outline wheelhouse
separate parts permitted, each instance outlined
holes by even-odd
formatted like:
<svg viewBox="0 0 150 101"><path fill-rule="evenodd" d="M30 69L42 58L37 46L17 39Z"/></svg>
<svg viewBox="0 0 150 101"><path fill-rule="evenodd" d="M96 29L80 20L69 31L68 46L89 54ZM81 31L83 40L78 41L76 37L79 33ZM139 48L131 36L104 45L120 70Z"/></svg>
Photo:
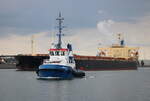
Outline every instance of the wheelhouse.
<svg viewBox="0 0 150 101"><path fill-rule="evenodd" d="M49 49L49 55L52 56L65 56L67 54L68 50L69 49Z"/></svg>

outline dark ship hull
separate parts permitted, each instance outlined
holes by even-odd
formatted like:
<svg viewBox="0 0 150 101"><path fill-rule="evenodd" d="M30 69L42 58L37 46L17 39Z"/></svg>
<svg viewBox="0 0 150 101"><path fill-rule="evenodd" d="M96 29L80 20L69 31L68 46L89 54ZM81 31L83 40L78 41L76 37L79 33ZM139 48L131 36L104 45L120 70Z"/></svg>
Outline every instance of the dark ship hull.
<svg viewBox="0 0 150 101"><path fill-rule="evenodd" d="M19 70L36 70L40 64L41 65L43 63L44 59L48 59L50 57L47 55L38 55L34 56L30 55L19 55L21 56L17 55L19 56L15 56L15 58L17 61L16 68Z"/></svg>
<svg viewBox="0 0 150 101"><path fill-rule="evenodd" d="M136 70L137 68L137 62L133 60L130 59L128 60L121 58L116 58L106 57L90 56L76 56L76 67L81 70L96 70L94 71L101 70Z"/></svg>
<svg viewBox="0 0 150 101"><path fill-rule="evenodd" d="M75 55L76 68L82 70L136 70L137 68L137 62L135 60L129 59L127 60L123 58L116 58L106 57L90 56L81 56ZM31 56L21 55L23 56L17 56L15 57L18 62L16 66L17 69L20 70L36 70L40 64L41 65L43 63L44 59L48 59L50 57L47 55L39 55L33 56L29 55Z"/></svg>

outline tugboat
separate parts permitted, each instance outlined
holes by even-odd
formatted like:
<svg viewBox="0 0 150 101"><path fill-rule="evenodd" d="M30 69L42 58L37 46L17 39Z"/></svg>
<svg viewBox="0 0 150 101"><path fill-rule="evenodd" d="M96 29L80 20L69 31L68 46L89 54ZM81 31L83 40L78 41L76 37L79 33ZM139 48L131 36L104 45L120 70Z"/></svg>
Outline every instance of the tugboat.
<svg viewBox="0 0 150 101"><path fill-rule="evenodd" d="M43 64L39 66L38 70L36 72L38 76L39 79L71 79L75 77L84 77L85 75L85 73L81 71L79 71L76 69L75 62L72 50L72 48L71 44L67 44L66 47L62 47L62 39L61 41L62 34L62 29L65 27L61 25L63 24L62 23L64 19L65 18L61 17L61 13L59 13L59 17L55 20L58 20L59 24L58 29L59 29L59 33L57 34L58 38L58 43L54 44L54 43L52 44L50 49L49 50L49 59L46 59L43 63Z"/></svg>

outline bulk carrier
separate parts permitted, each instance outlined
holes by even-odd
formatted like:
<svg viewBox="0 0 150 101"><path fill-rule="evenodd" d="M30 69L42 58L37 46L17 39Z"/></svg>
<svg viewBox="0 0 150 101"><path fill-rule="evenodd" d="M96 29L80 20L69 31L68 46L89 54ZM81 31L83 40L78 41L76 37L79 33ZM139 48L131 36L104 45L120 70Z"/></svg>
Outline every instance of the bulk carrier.
<svg viewBox="0 0 150 101"><path fill-rule="evenodd" d="M112 46L108 47L99 48L99 51L97 56L82 56L76 55L76 67L82 70L136 70L138 65L138 52L139 48L137 47L131 47L125 46L123 36L122 38L122 34L117 34L118 36L118 44L113 44Z"/></svg>

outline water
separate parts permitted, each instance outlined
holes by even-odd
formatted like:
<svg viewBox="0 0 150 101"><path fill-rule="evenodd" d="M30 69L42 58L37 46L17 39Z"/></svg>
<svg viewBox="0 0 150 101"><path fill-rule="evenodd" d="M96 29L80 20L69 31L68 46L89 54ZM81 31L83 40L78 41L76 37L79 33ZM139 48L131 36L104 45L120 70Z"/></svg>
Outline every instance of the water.
<svg viewBox="0 0 150 101"><path fill-rule="evenodd" d="M133 71L98 71L86 72L86 77L81 79L65 80L58 80L60 81L52 80L53 81L47 80L37 80L36 78L36 74L33 72L28 72L18 71L11 69L0 70L0 101L150 101L150 68L141 68L141 69Z"/></svg>

